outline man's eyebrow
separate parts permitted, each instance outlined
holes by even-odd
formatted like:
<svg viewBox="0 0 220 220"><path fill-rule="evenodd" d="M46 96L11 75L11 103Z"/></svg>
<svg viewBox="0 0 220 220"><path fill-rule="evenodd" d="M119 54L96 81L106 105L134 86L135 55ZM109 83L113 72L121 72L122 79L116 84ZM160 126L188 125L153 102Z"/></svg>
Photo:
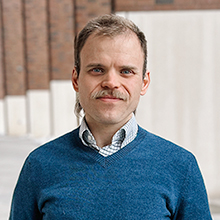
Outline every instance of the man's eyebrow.
<svg viewBox="0 0 220 220"><path fill-rule="evenodd" d="M122 69L128 69L136 71L140 71L138 70L140 69L135 66L128 65L124 65L119 67Z"/></svg>
<svg viewBox="0 0 220 220"><path fill-rule="evenodd" d="M90 64L89 64L85 67L88 68L100 67L104 67L105 66L99 63L92 63Z"/></svg>

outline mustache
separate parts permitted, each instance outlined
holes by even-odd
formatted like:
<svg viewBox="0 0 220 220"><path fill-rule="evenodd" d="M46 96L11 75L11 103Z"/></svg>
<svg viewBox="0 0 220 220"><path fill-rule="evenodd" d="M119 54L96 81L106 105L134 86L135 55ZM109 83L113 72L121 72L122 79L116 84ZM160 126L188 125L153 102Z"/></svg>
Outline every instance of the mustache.
<svg viewBox="0 0 220 220"><path fill-rule="evenodd" d="M101 97L109 96L119 99L121 99L125 101L127 101L127 96L124 94L116 90L102 90L92 93L91 98L94 99L103 98Z"/></svg>

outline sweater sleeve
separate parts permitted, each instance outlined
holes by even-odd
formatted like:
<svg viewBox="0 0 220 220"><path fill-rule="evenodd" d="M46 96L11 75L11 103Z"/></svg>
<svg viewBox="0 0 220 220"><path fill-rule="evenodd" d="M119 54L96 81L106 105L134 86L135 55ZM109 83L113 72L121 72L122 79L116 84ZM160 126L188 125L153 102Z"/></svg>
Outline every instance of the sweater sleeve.
<svg viewBox="0 0 220 220"><path fill-rule="evenodd" d="M195 157L193 155L193 157L190 164L189 162L188 172L185 179L181 192L178 209L176 211L174 219L183 220L211 220L212 218L210 213L207 195L203 179Z"/></svg>
<svg viewBox="0 0 220 220"><path fill-rule="evenodd" d="M16 186L14 192L12 200L11 209L9 220L23 220L28 219L37 220L42 219L39 211L37 205L37 187L35 184L34 178L38 175L34 172L32 168L32 163L30 162L30 158L27 158L22 169Z"/></svg>

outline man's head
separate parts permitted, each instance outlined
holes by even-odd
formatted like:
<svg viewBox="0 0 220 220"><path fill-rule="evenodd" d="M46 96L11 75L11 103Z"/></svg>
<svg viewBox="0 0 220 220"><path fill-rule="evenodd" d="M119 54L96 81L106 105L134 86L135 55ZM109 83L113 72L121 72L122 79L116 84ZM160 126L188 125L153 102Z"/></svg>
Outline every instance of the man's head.
<svg viewBox="0 0 220 220"><path fill-rule="evenodd" d="M104 15L93 20L88 23L75 40L75 68L73 71L73 86L79 96L76 101L75 112L78 117L82 107L88 120L89 115L95 117L96 112L100 112L96 116L97 121L103 115L103 120L107 118L105 113L109 113L108 117L114 121L110 115L120 115L122 111L126 117L130 117L130 114L135 111L140 95L144 95L149 83L149 74L146 70L147 58L147 52L145 36L144 35L133 22L121 17L114 15ZM115 99L113 103L113 98Z"/></svg>
<svg viewBox="0 0 220 220"><path fill-rule="evenodd" d="M74 50L75 66L78 76L80 73L80 53L83 47L89 36L93 34L97 35L98 36L105 36L114 37L118 35L125 34L126 32L130 32L130 31L136 34L139 40L141 47L143 51L144 60L143 67L143 79L144 77L146 72L147 66L147 44L144 33L131 21L120 16L115 15L111 14L112 15L104 15L96 18L88 22L87 24L78 35L75 39Z"/></svg>

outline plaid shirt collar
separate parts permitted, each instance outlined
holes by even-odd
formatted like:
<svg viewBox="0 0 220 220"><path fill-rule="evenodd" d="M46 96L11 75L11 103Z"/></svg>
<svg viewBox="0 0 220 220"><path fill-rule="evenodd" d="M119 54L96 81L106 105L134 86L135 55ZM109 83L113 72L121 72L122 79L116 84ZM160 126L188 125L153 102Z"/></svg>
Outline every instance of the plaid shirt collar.
<svg viewBox="0 0 220 220"><path fill-rule="evenodd" d="M134 114L133 114L131 119L120 129L116 132L112 139L112 143L102 148L98 147L96 143L95 139L92 134L88 127L84 116L79 131L79 136L84 145L88 146L94 149L100 153L102 155L106 157L111 155L119 150L123 147L125 146L135 139L136 135L137 135L138 127Z"/></svg>

